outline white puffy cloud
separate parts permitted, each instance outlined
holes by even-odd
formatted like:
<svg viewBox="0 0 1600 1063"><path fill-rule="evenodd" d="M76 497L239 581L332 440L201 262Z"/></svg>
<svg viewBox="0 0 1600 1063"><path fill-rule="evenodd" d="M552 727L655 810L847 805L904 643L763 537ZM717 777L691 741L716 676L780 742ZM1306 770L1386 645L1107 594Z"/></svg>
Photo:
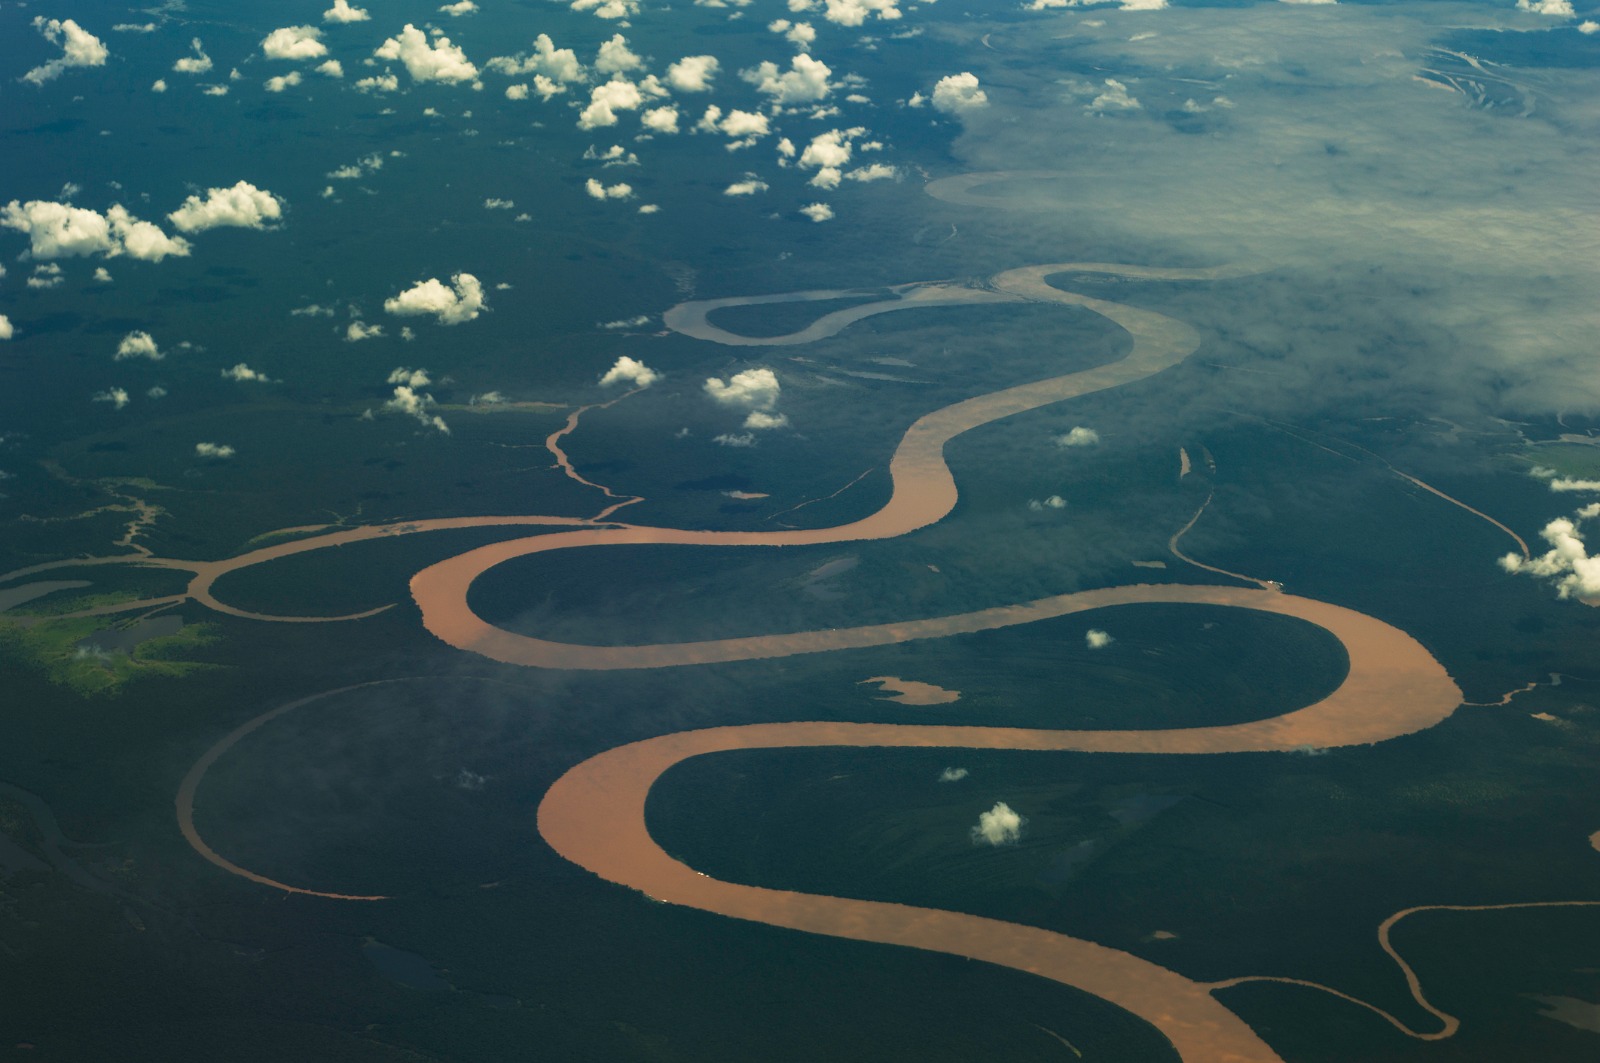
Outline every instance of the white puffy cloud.
<svg viewBox="0 0 1600 1063"><path fill-rule="evenodd" d="M35 29L51 43L62 45L62 55L30 70L21 77L23 81L41 85L57 77L68 68L104 66L109 53L102 41L70 19L61 20L36 17L31 21Z"/></svg>
<svg viewBox="0 0 1600 1063"><path fill-rule="evenodd" d="M963 767L946 767L940 774L938 778L938 782L945 783L956 782L966 778L970 774L969 770Z"/></svg>
<svg viewBox="0 0 1600 1063"><path fill-rule="evenodd" d="M92 395L91 401L108 403L118 410L123 408L130 402L128 392L122 387L112 387Z"/></svg>
<svg viewBox="0 0 1600 1063"><path fill-rule="evenodd" d="M329 59L315 67L316 72L332 78L341 78L345 75L341 62L336 59Z"/></svg>
<svg viewBox="0 0 1600 1063"><path fill-rule="evenodd" d="M149 34L154 32L158 28L154 22L140 24L124 23L115 24L112 28L114 32Z"/></svg>
<svg viewBox="0 0 1600 1063"><path fill-rule="evenodd" d="M1102 649L1115 641L1106 631L1098 629L1089 629L1085 635L1085 642L1087 647L1092 650Z"/></svg>
<svg viewBox="0 0 1600 1063"><path fill-rule="evenodd" d="M1082 426L1075 426L1068 432L1054 438L1057 446L1066 448L1073 447L1084 447L1097 445L1100 441L1099 433L1093 429Z"/></svg>
<svg viewBox="0 0 1600 1063"><path fill-rule="evenodd" d="M221 84L204 85L201 90L202 94L209 97L217 97L226 96L229 92L229 87Z"/></svg>
<svg viewBox="0 0 1600 1063"><path fill-rule="evenodd" d="M64 275L60 266L53 263L46 263L35 266L32 275L27 278L26 285L29 289L45 290L57 287L64 283Z"/></svg>
<svg viewBox="0 0 1600 1063"><path fill-rule="evenodd" d="M864 183L888 179L894 179L898 177L898 171L894 166L882 163L876 163L849 171L844 174L845 179Z"/></svg>
<svg viewBox="0 0 1600 1063"><path fill-rule="evenodd" d="M369 325L359 319L350 321L344 332L344 341L354 343L373 338L377 338L383 335L383 326L376 324Z"/></svg>
<svg viewBox="0 0 1600 1063"><path fill-rule="evenodd" d="M704 392L721 405L753 411L772 411L780 396L781 386L774 372L768 368L756 368L741 371L726 381L720 378L708 378L703 385Z"/></svg>
<svg viewBox="0 0 1600 1063"><path fill-rule="evenodd" d="M474 80L478 75L478 69L448 37L440 36L430 43L426 33L408 22L399 34L385 40L374 53L376 58L401 61L415 81L422 82L437 81L455 83Z"/></svg>
<svg viewBox="0 0 1600 1063"><path fill-rule="evenodd" d="M750 412L743 423L745 429L758 431L778 429L787 426L789 422L787 415L756 410Z"/></svg>
<svg viewBox="0 0 1600 1063"><path fill-rule="evenodd" d="M1131 96L1123 82L1108 77L1104 82L1105 90L1093 99L1086 109L1091 112L1121 111L1142 109L1142 104L1135 98Z"/></svg>
<svg viewBox="0 0 1600 1063"><path fill-rule="evenodd" d="M324 22L344 24L370 20L370 13L365 9L354 7L346 0L334 0L332 7L324 12L322 17Z"/></svg>
<svg viewBox="0 0 1600 1063"><path fill-rule="evenodd" d="M184 232L197 232L219 227L238 227L260 230L282 218L282 202L277 196L242 179L230 188L212 188L207 190L204 198L191 194L177 210L168 215L175 227Z"/></svg>
<svg viewBox="0 0 1600 1063"><path fill-rule="evenodd" d="M513 200L502 198L496 198L493 197L484 199L484 205L485 209L496 210L508 210L516 208Z"/></svg>
<svg viewBox="0 0 1600 1063"><path fill-rule="evenodd" d="M768 118L762 114L735 109L719 122L718 128L729 137L740 139L754 139L764 137L770 132Z"/></svg>
<svg viewBox="0 0 1600 1063"><path fill-rule="evenodd" d="M614 199L619 200L625 200L633 197L633 190L630 184L618 183L610 186L606 186L594 178L589 178L586 182L585 186L587 194L591 197L600 200Z"/></svg>
<svg viewBox="0 0 1600 1063"><path fill-rule="evenodd" d="M616 74L641 69L645 66L644 60L629 48L625 37L620 33L600 44L594 64L595 70L603 74Z"/></svg>
<svg viewBox="0 0 1600 1063"><path fill-rule="evenodd" d="M760 180L753 174L746 174L745 179L730 185L725 189L723 194L727 196L747 196L768 190L769 186L766 182Z"/></svg>
<svg viewBox="0 0 1600 1063"><path fill-rule="evenodd" d="M834 129L815 136L800 155L799 164L802 168L837 168L849 162L852 155L852 146L849 139L851 131Z"/></svg>
<svg viewBox="0 0 1600 1063"><path fill-rule="evenodd" d="M425 367L414 369L407 367L398 367L391 371L386 379L386 383L392 385L403 385L409 388L418 389L430 386L432 382L431 377Z"/></svg>
<svg viewBox="0 0 1600 1063"><path fill-rule="evenodd" d="M1558 518L1548 523L1539 534L1552 548L1544 554L1527 560L1517 553L1509 553L1499 559L1500 568L1510 573L1520 573L1553 580L1560 598L1576 597L1585 601L1600 600L1600 555L1588 555L1585 541L1579 532L1580 523L1600 515L1600 502L1582 508L1571 518Z"/></svg>
<svg viewBox="0 0 1600 1063"><path fill-rule="evenodd" d="M225 460L233 458L236 453L235 448L230 445L211 442L200 442L195 445L195 453L197 457L213 460Z"/></svg>
<svg viewBox="0 0 1600 1063"><path fill-rule="evenodd" d="M452 286L447 286L435 278L419 282L412 287L385 301L384 308L388 313L401 316L434 315L441 325L454 325L475 319L488 306L481 284L475 276L461 271L451 277Z"/></svg>
<svg viewBox="0 0 1600 1063"><path fill-rule="evenodd" d="M833 87L828 79L832 71L827 65L807 54L792 57L789 71L781 71L772 61L764 61L754 68L741 71L741 78L756 87L757 91L770 97L776 106L816 102L826 98Z"/></svg>
<svg viewBox="0 0 1600 1063"><path fill-rule="evenodd" d="M1040 512L1065 509L1068 503L1059 495L1053 494L1043 499L1031 499L1028 503L1028 507L1031 511Z"/></svg>
<svg viewBox="0 0 1600 1063"><path fill-rule="evenodd" d="M163 93L167 91L168 87L165 79L157 79L151 86L151 91L155 93Z"/></svg>
<svg viewBox="0 0 1600 1063"><path fill-rule="evenodd" d="M618 330L638 328L650 323L651 319L650 315L639 315L633 318L621 319L601 323L597 323L597 327L604 330Z"/></svg>
<svg viewBox="0 0 1600 1063"><path fill-rule="evenodd" d="M976 76L968 71L941 78L934 87L931 98L933 108L945 114L960 115L988 106L988 98Z"/></svg>
<svg viewBox="0 0 1600 1063"><path fill-rule="evenodd" d="M644 99L639 87L626 79L618 77L608 82L595 86L591 91L591 101L580 113L578 127L585 130L616 125L618 121L616 112L636 110L642 106Z"/></svg>
<svg viewBox="0 0 1600 1063"><path fill-rule="evenodd" d="M660 373L646 366L643 362L627 356L621 356L608 371L599 378L599 386L606 387L625 382L632 384L636 388L647 388L660 379Z"/></svg>
<svg viewBox="0 0 1600 1063"><path fill-rule="evenodd" d="M591 11L599 18L610 20L628 18L637 14L640 8L640 0L575 0L569 5L571 10L579 12Z"/></svg>
<svg viewBox="0 0 1600 1063"><path fill-rule="evenodd" d="M835 215L830 205L818 202L799 207L799 212L815 223L821 223L832 219Z"/></svg>
<svg viewBox="0 0 1600 1063"><path fill-rule="evenodd" d="M9 340L13 338L15 331L13 324L6 315L0 313L0 340Z"/></svg>
<svg viewBox="0 0 1600 1063"><path fill-rule="evenodd" d="M1585 35L1593 35L1600 31L1600 23L1593 20L1585 20L1579 24L1577 28L1579 32Z"/></svg>
<svg viewBox="0 0 1600 1063"><path fill-rule="evenodd" d="M756 445L756 436L752 433L747 432L738 434L730 433L723 433L713 437L712 441L718 445L735 448L748 448Z"/></svg>
<svg viewBox="0 0 1600 1063"><path fill-rule="evenodd" d="M421 424L448 435L450 430L442 418L429 412L430 408L436 404L431 394L417 392L413 386L402 384L393 389L393 397L384 404L385 409L405 414L413 417Z"/></svg>
<svg viewBox="0 0 1600 1063"><path fill-rule="evenodd" d="M391 73L386 73L382 75L372 76L360 79L354 85L355 89L365 93L392 92L398 90L399 84L397 76Z"/></svg>
<svg viewBox="0 0 1600 1063"><path fill-rule="evenodd" d="M644 215L648 215L658 213L661 209L658 204L643 204L638 207L637 213Z"/></svg>
<svg viewBox="0 0 1600 1063"><path fill-rule="evenodd" d="M240 382L247 382L270 383L276 382L266 374L253 369L245 363L241 362L228 369L222 370L220 374L224 379Z"/></svg>
<svg viewBox="0 0 1600 1063"><path fill-rule="evenodd" d="M113 278L109 271L103 267L97 267L92 275L92 279L98 282L105 283L111 283Z"/></svg>
<svg viewBox="0 0 1600 1063"><path fill-rule="evenodd" d="M266 58L284 60L303 60L323 57L327 52L327 47L320 41L321 30L313 26L302 25L277 28L260 42Z"/></svg>
<svg viewBox="0 0 1600 1063"><path fill-rule="evenodd" d="M132 358L144 358L154 361L163 360L165 355L147 331L135 330L126 334L119 343L113 360L120 361Z"/></svg>
<svg viewBox="0 0 1600 1063"><path fill-rule="evenodd" d="M1575 12L1571 0L1517 0L1517 9L1541 15L1564 18L1571 18L1575 16Z"/></svg>
<svg viewBox="0 0 1600 1063"><path fill-rule="evenodd" d="M144 260L159 261L169 255L181 257L189 254L190 245L181 238L168 237L156 225L135 218L119 205L113 205L104 216L93 210L47 201L12 202L0 209L0 226L21 231L30 237L30 255L39 259L101 255L108 257L124 255Z"/></svg>
<svg viewBox="0 0 1600 1063"><path fill-rule="evenodd" d="M302 75L297 69L284 75L273 76L265 81L264 87L267 92L276 93L282 93L286 88L298 85L302 82Z"/></svg>
<svg viewBox="0 0 1600 1063"><path fill-rule="evenodd" d="M478 5L472 0L457 0L457 2L444 5L438 8L439 12L455 17L459 17L479 11Z"/></svg>
<svg viewBox="0 0 1600 1063"><path fill-rule="evenodd" d="M977 825L972 828L970 834L973 844L984 844L999 846L1017 842L1026 820L1003 802L997 802L991 810L981 813Z"/></svg>
<svg viewBox="0 0 1600 1063"><path fill-rule="evenodd" d="M646 110L641 116L641 123L647 130L664 135L670 135L679 133L679 110L674 106L665 106Z"/></svg>
<svg viewBox="0 0 1600 1063"><path fill-rule="evenodd" d="M792 23L786 19L778 19L768 24L767 28L770 32L783 34L785 40L803 51L816 41L816 32L813 26L808 23Z"/></svg>
<svg viewBox="0 0 1600 1063"><path fill-rule="evenodd" d="M204 53L202 43L198 37L191 41L191 48L195 55L180 58L174 64L172 69L176 72L191 74L198 74L205 73L211 70L213 65L212 60Z"/></svg>
<svg viewBox="0 0 1600 1063"><path fill-rule="evenodd" d="M534 41L534 53L530 56L494 57L485 64L489 69L514 76L532 74L543 75L557 85L584 80L586 75L582 64L572 49L557 49L548 34L541 33Z"/></svg>
<svg viewBox="0 0 1600 1063"><path fill-rule="evenodd" d="M601 161L604 168L640 166L638 157L635 153L628 151L621 146L615 144L601 152L593 145L586 149L582 157L584 160Z"/></svg>
<svg viewBox="0 0 1600 1063"><path fill-rule="evenodd" d="M530 91L528 85L519 83L507 86L504 93L505 97L510 100L524 100L529 97Z"/></svg>
<svg viewBox="0 0 1600 1063"><path fill-rule="evenodd" d="M708 91L720 65L716 57L709 55L685 56L677 62L670 64L667 70L667 80L673 89L682 92L691 93Z"/></svg>
<svg viewBox="0 0 1600 1063"><path fill-rule="evenodd" d="M836 24L849 27L859 27L870 17L875 17L880 20L893 20L901 18L901 13L898 9L896 0L825 0L825 9L823 17Z"/></svg>

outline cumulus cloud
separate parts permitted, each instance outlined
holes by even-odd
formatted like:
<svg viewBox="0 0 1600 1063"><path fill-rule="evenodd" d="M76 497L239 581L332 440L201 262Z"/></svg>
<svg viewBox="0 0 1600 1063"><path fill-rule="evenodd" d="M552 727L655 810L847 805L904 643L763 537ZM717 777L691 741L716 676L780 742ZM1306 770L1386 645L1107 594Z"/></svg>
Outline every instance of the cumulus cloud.
<svg viewBox="0 0 1600 1063"><path fill-rule="evenodd" d="M749 412L743 423L744 429L756 431L773 430L787 426L789 422L787 415L779 413L771 413L759 410Z"/></svg>
<svg viewBox="0 0 1600 1063"><path fill-rule="evenodd" d="M723 433L713 437L713 442L721 446L736 448L748 448L756 445L756 438L753 433Z"/></svg>
<svg viewBox="0 0 1600 1063"><path fill-rule="evenodd" d="M213 460L225 460L233 458L237 452L233 446L211 442L200 442L195 445L195 454L201 458Z"/></svg>
<svg viewBox="0 0 1600 1063"><path fill-rule="evenodd" d="M1106 631L1098 629L1089 629L1085 635L1085 642L1087 647L1092 650L1101 649L1111 644L1114 640Z"/></svg>
<svg viewBox="0 0 1600 1063"><path fill-rule="evenodd" d="M480 281L475 276L462 272L452 275L450 287L433 277L419 282L412 287L385 301L384 308L388 313L399 316L434 315L440 325L454 325L473 320L488 306Z"/></svg>
<svg viewBox="0 0 1600 1063"><path fill-rule="evenodd" d="M478 5L472 0L457 0L457 2L440 6L438 11L456 18L479 11Z"/></svg>
<svg viewBox="0 0 1600 1063"><path fill-rule="evenodd" d="M91 401L109 403L115 410L122 410L130 401L128 392L124 388L118 387L112 387L91 396Z"/></svg>
<svg viewBox="0 0 1600 1063"><path fill-rule="evenodd" d="M557 49L548 34L541 33L534 39L534 50L531 56L494 57L485 64L488 69L514 76L533 74L543 76L557 86L586 79L586 75L582 64L572 49Z"/></svg>
<svg viewBox="0 0 1600 1063"><path fill-rule="evenodd" d="M28 288L38 290L46 290L54 288L64 283L64 274L60 266L53 263L45 263L36 266L25 282Z"/></svg>
<svg viewBox="0 0 1600 1063"><path fill-rule="evenodd" d="M582 157L585 160L602 162L604 168L638 166L639 160L636 154L628 151L621 146L615 144L602 152L593 145L586 149Z"/></svg>
<svg viewBox="0 0 1600 1063"><path fill-rule="evenodd" d="M276 93L281 93L287 88L298 85L303 81L300 71L296 70L283 75L274 76L264 81L264 87L267 92Z"/></svg>
<svg viewBox="0 0 1600 1063"><path fill-rule="evenodd" d="M809 204L799 208L799 212L815 223L821 223L832 219L835 215L833 209L827 204L818 202Z"/></svg>
<svg viewBox="0 0 1600 1063"><path fill-rule="evenodd" d="M1028 503L1029 510L1036 512L1065 509L1067 505L1066 501L1059 495L1053 494L1044 499L1031 499Z"/></svg>
<svg viewBox="0 0 1600 1063"><path fill-rule="evenodd" d="M852 170L844 174L844 179L865 183L879 180L894 179L898 177L898 171L894 166L882 163L875 163L870 165Z"/></svg>
<svg viewBox="0 0 1600 1063"><path fill-rule="evenodd" d="M15 331L13 324L6 315L0 313L0 340L9 340L13 338Z"/></svg>
<svg viewBox="0 0 1600 1063"><path fill-rule="evenodd" d="M986 92L980 87L979 79L969 71L941 78L934 87L931 98L933 108L945 114L961 115L987 107L989 102Z"/></svg>
<svg viewBox="0 0 1600 1063"><path fill-rule="evenodd" d="M636 388L647 388L660 379L660 373L646 366L643 362L627 356L621 356L608 371L599 378L599 386L606 387L625 382L632 384Z"/></svg>
<svg viewBox="0 0 1600 1063"><path fill-rule="evenodd" d="M590 102L580 113L578 127L585 130L616 125L618 121L616 112L638 110L644 102L644 98L638 86L624 78L618 77L592 88Z"/></svg>
<svg viewBox="0 0 1600 1063"><path fill-rule="evenodd" d="M1600 502L1582 508L1571 518L1558 518L1548 523L1539 535L1552 547L1544 554L1529 560L1516 553L1509 553L1499 559L1500 568L1509 573L1520 573L1551 580L1557 588L1558 598L1576 597L1585 601L1600 600L1600 555L1588 555L1585 541L1579 531L1581 522L1600 516Z"/></svg>
<svg viewBox="0 0 1600 1063"><path fill-rule="evenodd" d="M350 4L348 0L334 0L333 6L323 13L323 22L345 24L370 20L370 13L365 9L355 7Z"/></svg>
<svg viewBox="0 0 1600 1063"><path fill-rule="evenodd" d="M224 379L240 382L272 383L276 382L266 374L253 369L245 363L241 362L228 369L222 370L220 374Z"/></svg>
<svg viewBox="0 0 1600 1063"><path fill-rule="evenodd" d="M720 65L716 57L709 55L685 56L677 62L670 64L667 70L667 81L672 88L681 92L691 93L708 91Z"/></svg>
<svg viewBox="0 0 1600 1063"><path fill-rule="evenodd" d="M1081 426L1076 426L1066 433L1055 437L1055 442L1058 447L1069 448L1093 446L1099 444L1100 438L1098 432L1093 429Z"/></svg>
<svg viewBox="0 0 1600 1063"><path fill-rule="evenodd" d="M336 59L329 59L315 67L316 72L332 78L341 78L345 75L341 62Z"/></svg>
<svg viewBox="0 0 1600 1063"><path fill-rule="evenodd" d="M165 355L147 331L135 330L126 334L119 343L113 360L120 361L132 358L144 358L154 361L163 360Z"/></svg>
<svg viewBox="0 0 1600 1063"><path fill-rule="evenodd" d="M768 24L767 28L770 32L783 34L785 40L794 45L803 52L816 40L816 30L808 23L792 23L786 19L778 19Z"/></svg>
<svg viewBox="0 0 1600 1063"><path fill-rule="evenodd" d="M1131 96L1123 82L1108 77L1104 82L1105 89L1093 99L1086 109L1091 112L1102 113L1110 111L1142 110L1142 104L1135 98Z"/></svg>
<svg viewBox="0 0 1600 1063"><path fill-rule="evenodd" d="M679 110L674 106L665 106L646 110L641 116L641 124L650 131L664 135L671 135L679 133Z"/></svg>
<svg viewBox="0 0 1600 1063"><path fill-rule="evenodd" d="M589 178L586 182L585 186L587 194L591 197L600 200L614 199L619 200L625 200L633 197L633 190L630 184L619 183L608 186L593 178Z"/></svg>
<svg viewBox="0 0 1600 1063"><path fill-rule="evenodd" d="M64 48L62 55L30 70L21 77L23 81L41 85L59 76L68 68L104 66L109 53L102 41L70 19L46 19L41 16L33 19L32 26L49 41Z"/></svg>
<svg viewBox="0 0 1600 1063"><path fill-rule="evenodd" d="M972 828L970 834L973 844L985 844L996 846L1014 843L1018 840L1026 820L1003 802L997 802L990 810L980 814L977 825Z"/></svg>
<svg viewBox="0 0 1600 1063"><path fill-rule="evenodd" d="M261 41L262 52L269 59L296 61L323 57L327 52L327 48L321 41L321 30L313 26L301 25L277 28Z"/></svg>
<svg viewBox="0 0 1600 1063"><path fill-rule="evenodd" d="M966 778L970 774L969 770L963 767L946 767L940 774L938 778L938 782L945 783L956 782Z"/></svg>
<svg viewBox="0 0 1600 1063"><path fill-rule="evenodd" d="M823 17L829 21L845 27L859 27L870 17L875 17L880 20L895 20L901 18L901 13L898 9L896 0L825 0Z"/></svg>
<svg viewBox="0 0 1600 1063"><path fill-rule="evenodd" d="M168 237L156 225L135 218L119 205L113 205L104 216L93 210L47 201L11 202L0 210L0 226L17 230L30 236L30 256L41 259L101 255L107 257L123 255L156 262L169 255L182 257L190 253L190 245L181 238Z"/></svg>
<svg viewBox="0 0 1600 1063"><path fill-rule="evenodd" d="M417 390L431 383L426 370L397 369L389 374L388 383L394 384L392 398L385 402L384 409L408 415L426 427L430 427L444 434L449 434L449 428L442 418L430 411L436 404L433 395Z"/></svg>
<svg viewBox="0 0 1600 1063"><path fill-rule="evenodd" d="M828 79L832 72L827 65L807 54L792 57L789 71L781 71L775 63L767 60L752 68L740 72L741 79L755 86L757 91L771 98L774 105L781 106L816 102L825 99L833 87Z"/></svg>
<svg viewBox="0 0 1600 1063"><path fill-rule="evenodd" d="M727 196L747 196L768 190L769 186L766 182L760 180L753 174L746 174L744 180L731 184L725 189L723 194Z"/></svg>
<svg viewBox="0 0 1600 1063"><path fill-rule="evenodd" d="M399 84L397 76L391 73L361 78L353 84L356 90L365 93L374 93L393 92L398 90Z"/></svg>
<svg viewBox="0 0 1600 1063"><path fill-rule="evenodd" d="M1541 15L1564 18L1571 18L1576 15L1571 0L1517 0L1517 9Z"/></svg>
<svg viewBox="0 0 1600 1063"><path fill-rule="evenodd" d="M344 336L345 342L353 343L383 336L383 326L375 324L369 325L359 319L350 322L345 329Z"/></svg>
<svg viewBox="0 0 1600 1063"><path fill-rule="evenodd" d="M628 18L637 14L640 8L640 0L572 0L569 6L571 10L579 12L593 12L598 18L612 20Z"/></svg>
<svg viewBox="0 0 1600 1063"><path fill-rule="evenodd" d="M774 372L768 368L755 368L739 372L726 381L720 378L708 378L703 385L704 392L721 405L748 410L769 411L774 408L780 396L781 386Z"/></svg>
<svg viewBox="0 0 1600 1063"><path fill-rule="evenodd" d="M163 93L167 91L168 87L165 79L157 79L151 86L151 91L155 93Z"/></svg>
<svg viewBox="0 0 1600 1063"><path fill-rule="evenodd" d="M220 227L238 227L260 230L282 218L282 201L273 194L242 180L229 188L212 188L207 190L204 198L194 195L188 196L182 205L168 216L178 230L188 233Z"/></svg>
<svg viewBox="0 0 1600 1063"><path fill-rule="evenodd" d="M454 83L474 80L478 75L478 69L466 57L463 51L452 43L448 37L440 36L430 43L426 33L408 22L399 34L385 40L374 53L376 58L401 61L415 81L422 82L436 81Z"/></svg>
<svg viewBox="0 0 1600 1063"><path fill-rule="evenodd" d="M201 74L210 71L213 65L212 60L204 53L202 43L198 37L191 41L192 56L182 57L175 62L172 69L176 72L191 74Z"/></svg>
<svg viewBox="0 0 1600 1063"><path fill-rule="evenodd" d="M625 37L620 33L600 44L594 64L594 69L603 74L616 74L641 69L645 66L644 60L629 48Z"/></svg>

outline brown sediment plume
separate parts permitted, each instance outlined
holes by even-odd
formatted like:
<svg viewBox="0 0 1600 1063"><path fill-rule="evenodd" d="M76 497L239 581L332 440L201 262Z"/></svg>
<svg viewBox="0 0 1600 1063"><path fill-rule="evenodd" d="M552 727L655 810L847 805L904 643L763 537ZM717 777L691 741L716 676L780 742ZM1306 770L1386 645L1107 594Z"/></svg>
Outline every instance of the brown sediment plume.
<svg viewBox="0 0 1600 1063"><path fill-rule="evenodd" d="M1169 549L1175 557L1195 567L1231 578L1256 584L1265 590L1276 591L1281 589L1281 585L1276 582L1236 573L1200 562L1186 554L1179 548L1178 543L1197 523L1211 502L1215 491L1209 493L1192 518L1169 539Z"/></svg>
<svg viewBox="0 0 1600 1063"><path fill-rule="evenodd" d="M992 727L806 722L737 726L671 734L608 750L574 767L553 785L538 810L539 831L557 852L601 877L642 891L655 899L776 926L954 954L1030 972L1092 993L1141 1017L1161 1031L1187 1061L1275 1061L1279 1058L1246 1024L1211 996L1211 987L1124 952L1054 932L960 913L738 885L711 878L670 857L649 835L644 808L653 781L671 767L694 757L732 750L810 747L975 748L1016 750L1191 754L1276 751L1372 743L1432 726L1452 713L1460 701L1459 691L1440 665L1415 640L1381 621L1334 605L1246 588L1146 587L1150 600L1206 601L1187 592L1213 592L1217 602L1301 617L1326 628L1347 648L1351 668L1340 687L1318 703L1273 719L1226 726L1146 731L1057 731Z"/></svg>
<svg viewBox="0 0 1600 1063"><path fill-rule="evenodd" d="M960 692L946 689L933 684L908 680L895 676L878 676L865 679L861 683L875 683L880 685L880 690L886 693L893 692L891 696L881 697L877 699L918 706L948 704L960 699Z"/></svg>
<svg viewBox="0 0 1600 1063"><path fill-rule="evenodd" d="M585 486L599 490L614 503L602 509L593 519L599 522L622 508L644 501L643 496L629 496L616 494L608 487L591 481L578 473L560 443L561 439L576 430L583 415L593 409L607 409L629 397L643 391L643 387L637 387L607 402L586 405L575 409L568 417L564 425L549 435L545 442L545 446L567 477Z"/></svg>

